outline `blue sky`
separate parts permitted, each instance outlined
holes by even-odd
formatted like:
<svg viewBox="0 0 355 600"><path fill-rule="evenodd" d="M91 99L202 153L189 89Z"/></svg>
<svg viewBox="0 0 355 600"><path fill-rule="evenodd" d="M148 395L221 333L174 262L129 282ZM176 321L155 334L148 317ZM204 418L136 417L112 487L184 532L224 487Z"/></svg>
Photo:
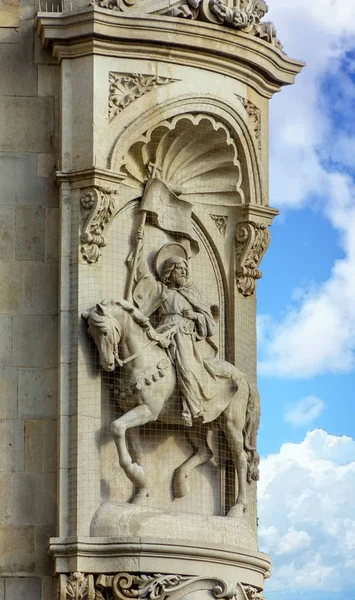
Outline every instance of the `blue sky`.
<svg viewBox="0 0 355 600"><path fill-rule="evenodd" d="M271 102L270 121L270 205L279 209L280 213L271 230L271 245L261 265L264 277L258 284L259 384L262 403L262 418L259 436L259 450L262 457L259 491L260 548L272 555L274 576L266 583L265 595L268 600L355 600L355 430L354 401L355 378L355 0L300 0L293 2L270 0L270 15L289 56L307 61L307 67L297 79L296 85L282 90Z"/></svg>

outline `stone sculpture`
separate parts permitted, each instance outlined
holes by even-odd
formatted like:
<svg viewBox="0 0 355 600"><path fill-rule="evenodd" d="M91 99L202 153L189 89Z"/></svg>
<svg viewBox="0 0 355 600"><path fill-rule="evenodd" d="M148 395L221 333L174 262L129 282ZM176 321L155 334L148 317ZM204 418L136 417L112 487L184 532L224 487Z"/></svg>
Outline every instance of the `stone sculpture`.
<svg viewBox="0 0 355 600"><path fill-rule="evenodd" d="M167 423L184 424L188 429L188 438L195 452L174 472L174 497L184 496L187 491L187 479L194 468L210 459L212 454L206 439L208 425L216 422L225 435L238 476L238 497L229 514L233 517L239 509L246 509L246 483L258 479L258 455L256 451L256 435L259 417L259 400L256 388L249 383L245 375L230 363L204 353L204 340L217 354L217 349L211 339L216 328L213 314L218 315L218 307L209 307L202 300L198 290L188 279L188 252L181 243L167 243L156 253L155 264L157 277L153 276L146 262L142 259L144 231L147 212L154 213L159 228L181 234L189 240L189 247L198 246L190 222L191 206L176 195L157 176L152 166L141 204L141 222L135 237L135 246L129 258L130 276L127 295L132 297L134 303L125 300L101 302L88 313L82 314L88 321L88 330L99 350L101 367L108 372L121 368L121 381L118 402L124 414L111 424L111 432L116 444L120 465L136 488L135 502L148 495L146 477L138 459L134 462L126 443L126 434L129 430L134 448L139 449L138 427L157 420ZM160 321L156 330L148 318L159 309Z"/></svg>

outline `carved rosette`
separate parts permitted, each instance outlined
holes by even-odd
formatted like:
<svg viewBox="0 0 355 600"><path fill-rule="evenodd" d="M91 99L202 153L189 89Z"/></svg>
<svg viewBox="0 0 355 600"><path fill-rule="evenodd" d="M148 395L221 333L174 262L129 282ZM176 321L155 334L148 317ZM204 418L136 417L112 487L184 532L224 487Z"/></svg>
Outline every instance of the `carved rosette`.
<svg viewBox="0 0 355 600"><path fill-rule="evenodd" d="M253 134L255 138L258 151L261 152L261 112L259 108L255 106L252 102L245 98L241 96L237 95L238 100L241 102L246 111L248 115L252 130Z"/></svg>
<svg viewBox="0 0 355 600"><path fill-rule="evenodd" d="M101 254L100 249L106 245L105 233L112 220L115 213L116 203L116 191L104 188L97 187L93 187L85 190L81 197L80 201L83 220L80 239L81 243L81 252L85 260L89 263L93 263L97 262Z"/></svg>
<svg viewBox="0 0 355 600"><path fill-rule="evenodd" d="M94 581L94 577L91 573L87 575L79 572L75 572L68 575L61 575L59 582L59 600L95 600Z"/></svg>
<svg viewBox="0 0 355 600"><path fill-rule="evenodd" d="M270 235L267 225L250 221L251 222L242 222L237 225L236 238L236 252L237 266L236 273L238 290L245 296L250 296L255 292L256 284L256 280L261 278L262 274L258 267L268 247L270 240Z"/></svg>
<svg viewBox="0 0 355 600"><path fill-rule="evenodd" d="M111 120L133 102L144 95L153 90L157 87L173 83L175 79L160 77L156 75L146 75L133 73L131 74L122 74L114 72L109 72L109 88L108 111L109 119Z"/></svg>

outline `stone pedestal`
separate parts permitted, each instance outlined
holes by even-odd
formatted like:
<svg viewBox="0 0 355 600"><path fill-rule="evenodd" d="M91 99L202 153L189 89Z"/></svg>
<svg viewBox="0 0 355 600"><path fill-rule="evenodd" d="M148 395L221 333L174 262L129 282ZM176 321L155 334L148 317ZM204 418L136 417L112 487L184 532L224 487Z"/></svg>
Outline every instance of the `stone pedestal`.
<svg viewBox="0 0 355 600"><path fill-rule="evenodd" d="M51 539L50 554L53 556L63 599L234 597L238 599L261 598L264 579L269 573L269 558L257 552L256 481L258 455L254 453L260 406L256 390L255 282L262 276L258 266L270 242L268 228L277 212L268 206L268 101L281 86L291 84L303 65L284 55L272 23L262 24L263 3L250 2L247 7L225 6L219 1L102 2L78 10L37 14L37 33L61 64L61 140L57 174L61 197L61 278L60 283L60 467L59 471L59 537ZM156 265L158 249L174 244L186 253L191 278L209 309L196 309L191 319L209 313L216 323L214 334L200 334L209 344L205 358L210 361L216 355L220 362L220 372L232 368L239 394L246 394L246 409L240 408L243 428L230 429L226 397L218 398L223 408L214 419L211 416L207 444L189 440L186 423L181 421L181 394L176 392L176 418L165 417L163 410L140 429L139 469L129 478L124 474L134 470L120 456L121 469L109 426L114 419L116 424L111 430L119 446L121 431L117 404L136 394L138 404L145 405L139 395L142 386L158 385L169 363L155 362L153 372L123 382L123 366L115 349L115 363L122 366L113 371L88 336L82 316L103 300L118 301L126 297L134 305L132 292L137 284L136 267L125 261L141 242L135 237L144 228L144 252L151 273L163 283L162 275ZM142 196L147 204L148 185L158 180L162 190L161 209L142 211ZM248 457L248 476L245 474L246 498L242 501L241 473L235 470L239 449L233 457L234 440L240 439L244 445L241 460ZM147 480L149 494L137 496L132 481L137 483L143 471ZM192 449L208 453L186 468ZM134 298L143 313L144 294ZM105 316L108 304L102 303L97 310ZM145 353L155 353L148 341ZM150 323L157 327L153 312Z"/></svg>

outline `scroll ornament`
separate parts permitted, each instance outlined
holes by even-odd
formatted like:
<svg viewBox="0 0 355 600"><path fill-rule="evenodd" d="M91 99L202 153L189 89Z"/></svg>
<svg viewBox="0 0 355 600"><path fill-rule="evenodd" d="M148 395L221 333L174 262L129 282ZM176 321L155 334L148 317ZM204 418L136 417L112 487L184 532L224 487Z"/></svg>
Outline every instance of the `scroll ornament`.
<svg viewBox="0 0 355 600"><path fill-rule="evenodd" d="M270 239L270 235L267 225L250 221L251 222L242 222L238 224L236 234L236 252L237 266L236 273L238 290L245 296L250 296L255 292L256 284L256 280L261 278L262 274L258 267L267 249Z"/></svg>
<svg viewBox="0 0 355 600"><path fill-rule="evenodd" d="M176 574L166 574L120 573L116 575L101 574L96 578L95 589L95 600L130 600L134 599L141 600L178 600L190 592L209 589L216 600L263 600L260 589L240 583L230 586L222 580L198 576L187 576Z"/></svg>
<svg viewBox="0 0 355 600"><path fill-rule="evenodd" d="M93 187L86 190L81 197L80 202L84 219L80 238L81 244L81 252L85 260L89 263L93 263L97 262L101 254L100 249L106 245L105 233L115 213L116 199L116 191L104 188L97 187Z"/></svg>
<svg viewBox="0 0 355 600"><path fill-rule="evenodd" d="M261 152L261 112L259 108L254 105L251 101L241 96L236 95L238 99L242 104L246 111L250 120L258 151Z"/></svg>

